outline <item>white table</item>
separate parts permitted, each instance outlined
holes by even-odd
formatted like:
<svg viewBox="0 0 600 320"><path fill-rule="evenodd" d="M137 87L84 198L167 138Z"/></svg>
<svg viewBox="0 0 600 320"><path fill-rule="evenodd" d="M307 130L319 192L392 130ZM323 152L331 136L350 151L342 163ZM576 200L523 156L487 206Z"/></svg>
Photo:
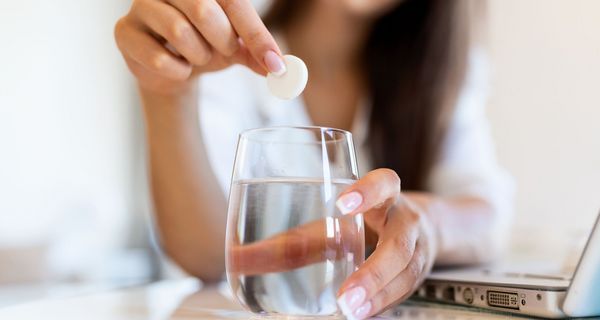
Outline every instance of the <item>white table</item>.
<svg viewBox="0 0 600 320"><path fill-rule="evenodd" d="M164 281L142 286L68 298L42 300L0 309L0 319L16 319L20 320L39 319L67 319L90 320L102 319L119 320L126 320L148 319L152 320L167 319L265 319L243 311L237 303L232 301L223 294L224 290L216 286L202 288L198 280L190 279ZM504 314L495 314L472 309L417 302L406 302L381 316L380 319L505 319L509 317Z"/></svg>

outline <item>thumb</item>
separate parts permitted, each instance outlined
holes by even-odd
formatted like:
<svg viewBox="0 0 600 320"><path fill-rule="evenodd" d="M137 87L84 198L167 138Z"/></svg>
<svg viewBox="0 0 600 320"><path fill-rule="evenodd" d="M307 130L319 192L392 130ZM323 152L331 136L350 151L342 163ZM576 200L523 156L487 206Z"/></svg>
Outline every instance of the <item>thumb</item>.
<svg viewBox="0 0 600 320"><path fill-rule="evenodd" d="M251 70L260 75L265 76L267 75L265 68L254 58L247 46L241 43L239 50L232 56L232 62L238 64L243 65L247 67Z"/></svg>
<svg viewBox="0 0 600 320"><path fill-rule="evenodd" d="M260 63L255 60L247 47L241 44L238 50L233 55L228 57L218 53L213 53L212 59L209 64L202 66L195 66L193 73L195 76L203 73L219 71L229 67L234 64L237 64L245 66L259 75L266 76L267 73Z"/></svg>

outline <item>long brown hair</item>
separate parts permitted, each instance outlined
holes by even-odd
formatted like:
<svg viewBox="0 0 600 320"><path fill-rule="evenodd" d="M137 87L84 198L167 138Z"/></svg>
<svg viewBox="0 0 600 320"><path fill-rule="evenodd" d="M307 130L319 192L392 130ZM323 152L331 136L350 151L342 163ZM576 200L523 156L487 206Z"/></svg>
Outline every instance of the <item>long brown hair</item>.
<svg viewBox="0 0 600 320"><path fill-rule="evenodd" d="M368 140L376 167L387 167L396 171L401 178L403 190L426 190L427 178L438 156L464 77L468 44L467 0L403 0L393 9L382 16L375 22L362 52L362 65L372 105ZM311 1L276 0L263 20L271 28L284 28Z"/></svg>

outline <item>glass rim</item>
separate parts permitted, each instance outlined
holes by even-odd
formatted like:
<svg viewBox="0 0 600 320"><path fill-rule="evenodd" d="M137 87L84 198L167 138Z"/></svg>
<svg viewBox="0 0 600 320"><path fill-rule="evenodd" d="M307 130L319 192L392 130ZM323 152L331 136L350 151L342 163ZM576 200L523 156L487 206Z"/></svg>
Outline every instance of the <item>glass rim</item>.
<svg viewBox="0 0 600 320"><path fill-rule="evenodd" d="M280 130L284 129L287 130L296 130L317 131L321 132L326 131L334 132L352 137L352 133L349 131L341 129L331 127L317 126L288 126L283 125L279 126L259 127L257 128L247 129L243 131L239 134L241 138L246 138L250 135L255 133L259 133Z"/></svg>

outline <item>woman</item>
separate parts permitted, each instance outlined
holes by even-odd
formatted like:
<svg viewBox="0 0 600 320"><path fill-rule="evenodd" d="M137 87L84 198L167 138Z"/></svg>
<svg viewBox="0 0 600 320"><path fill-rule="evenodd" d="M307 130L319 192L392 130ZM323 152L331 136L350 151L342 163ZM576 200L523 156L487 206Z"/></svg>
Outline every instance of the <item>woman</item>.
<svg viewBox="0 0 600 320"><path fill-rule="evenodd" d="M337 203L342 212L348 214L365 213L368 244L376 248L364 264L341 287L338 302L350 318L362 319L376 314L409 296L434 266L479 263L493 258L502 247L511 188L495 161L477 86L477 56L469 45L465 1L427 0L388 0L366 1L347 0L275 1L264 20L276 36L277 42L248 0L135 0L129 13L118 22L115 32L118 45L130 69L137 78L142 99L148 137L153 191L157 218L165 250L187 272L208 281L220 279L224 270L224 241L226 199L236 135L245 128L272 125L318 125L352 130L358 143L358 154L363 173L373 168L390 168L372 170L340 196ZM264 74L285 72L279 45L306 61L311 77L301 99L282 101L270 97L264 87Z"/></svg>

